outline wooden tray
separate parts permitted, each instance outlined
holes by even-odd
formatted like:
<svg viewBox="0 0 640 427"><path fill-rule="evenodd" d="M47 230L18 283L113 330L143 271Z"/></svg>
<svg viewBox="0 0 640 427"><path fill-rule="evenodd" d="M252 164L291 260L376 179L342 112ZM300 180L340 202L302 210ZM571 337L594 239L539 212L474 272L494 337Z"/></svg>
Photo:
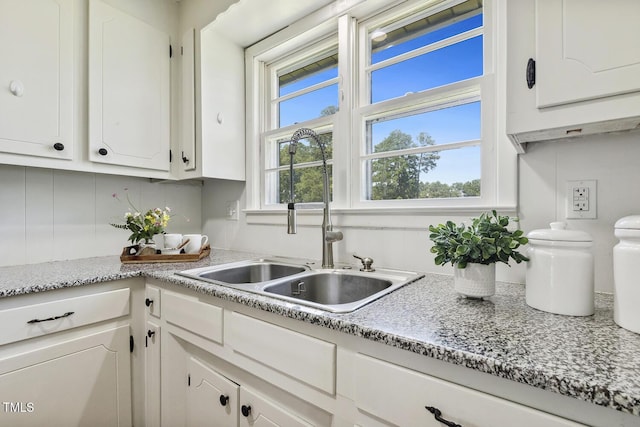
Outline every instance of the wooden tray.
<svg viewBox="0 0 640 427"><path fill-rule="evenodd" d="M131 247L124 247L120 259L123 264L134 263L147 263L190 262L194 262L209 256L211 250L209 245L205 245L201 250L200 253L194 254L180 254L170 255L164 254L136 255L129 255L128 253Z"/></svg>

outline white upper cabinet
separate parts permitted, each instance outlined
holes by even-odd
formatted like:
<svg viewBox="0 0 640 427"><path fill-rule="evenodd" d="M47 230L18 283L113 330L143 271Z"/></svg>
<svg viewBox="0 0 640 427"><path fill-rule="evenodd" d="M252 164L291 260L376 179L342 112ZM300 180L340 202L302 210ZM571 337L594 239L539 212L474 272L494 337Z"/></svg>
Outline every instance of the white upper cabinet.
<svg viewBox="0 0 640 427"><path fill-rule="evenodd" d="M90 0L89 10L89 160L96 162L166 171L169 170L170 129L170 39L167 34L152 26L98 0Z"/></svg>
<svg viewBox="0 0 640 427"><path fill-rule="evenodd" d="M245 112L244 49L230 40L216 30L216 20L211 25L200 31L200 92L198 121L200 125L200 160L203 177L239 180L245 180Z"/></svg>
<svg viewBox="0 0 640 427"><path fill-rule="evenodd" d="M0 89L0 152L66 159L73 158L73 0L0 0Z"/></svg>
<svg viewBox="0 0 640 427"><path fill-rule="evenodd" d="M507 133L522 153L528 142L632 129L640 126L640 26L636 24L640 13L640 2L633 0L617 0L606 2L595 0L528 0L515 2L505 2L507 9ZM527 82L527 63L535 59L535 82Z"/></svg>
<svg viewBox="0 0 640 427"><path fill-rule="evenodd" d="M537 91L537 107L541 108L631 92L640 91L640 27L637 22L640 17L640 3L636 0L619 0L611 2L604 2L600 0L537 0L536 18L537 75L540 85Z"/></svg>

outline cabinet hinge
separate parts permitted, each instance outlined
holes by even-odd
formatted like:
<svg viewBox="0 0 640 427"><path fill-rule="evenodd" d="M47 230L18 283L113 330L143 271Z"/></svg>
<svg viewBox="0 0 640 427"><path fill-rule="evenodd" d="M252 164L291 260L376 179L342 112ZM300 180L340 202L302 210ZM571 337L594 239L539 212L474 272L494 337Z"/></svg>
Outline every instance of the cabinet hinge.
<svg viewBox="0 0 640 427"><path fill-rule="evenodd" d="M134 339L133 335L130 335L130 339L129 343L130 347L130 352L132 353L134 349Z"/></svg>
<svg viewBox="0 0 640 427"><path fill-rule="evenodd" d="M183 57L184 53L184 49L182 45L180 49L181 49L181 54Z"/></svg>
<svg viewBox="0 0 640 427"><path fill-rule="evenodd" d="M169 45L169 57L172 58L173 51L172 50L172 45Z"/></svg>
<svg viewBox="0 0 640 427"><path fill-rule="evenodd" d="M189 373L188 375L188 379L187 383L188 381L188 386L192 385L191 384L191 378Z"/></svg>
<svg viewBox="0 0 640 427"><path fill-rule="evenodd" d="M526 75L526 79L527 85L529 89L532 89L535 84L536 78L535 60L533 58L529 58L528 63L527 61Z"/></svg>
<svg viewBox="0 0 640 427"><path fill-rule="evenodd" d="M172 160L172 150L169 150L169 161L171 164Z"/></svg>

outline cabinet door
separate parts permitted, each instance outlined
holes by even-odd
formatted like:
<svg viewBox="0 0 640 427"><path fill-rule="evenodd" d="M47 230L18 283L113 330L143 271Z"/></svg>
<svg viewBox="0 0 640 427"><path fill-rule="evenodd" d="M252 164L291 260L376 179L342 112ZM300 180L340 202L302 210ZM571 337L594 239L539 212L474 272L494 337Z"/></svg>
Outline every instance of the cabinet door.
<svg viewBox="0 0 640 427"><path fill-rule="evenodd" d="M237 180L245 180L245 118L244 49L226 38L220 32L215 31L215 23L201 30L200 37L200 112L199 110L201 160L203 177Z"/></svg>
<svg viewBox="0 0 640 427"><path fill-rule="evenodd" d="M168 171L169 166L170 116L170 40L167 34L98 0L91 0L89 8L89 113L90 161Z"/></svg>
<svg viewBox="0 0 640 427"><path fill-rule="evenodd" d="M181 154L178 163L182 165L181 168L185 171L195 170L196 166L196 160L195 156L196 152L195 123L195 30L192 28L185 32L182 37L181 56L182 83L181 100Z"/></svg>
<svg viewBox="0 0 640 427"><path fill-rule="evenodd" d="M73 154L72 116L73 112L73 0L0 0L0 57L2 61L0 68L0 151L14 153L55 158L71 159Z"/></svg>
<svg viewBox="0 0 640 427"><path fill-rule="evenodd" d="M599 0L537 0L536 5L537 86L537 104L540 108L631 92L640 91L640 27L637 22L640 15L640 2L633 0L617 0L606 2Z"/></svg>
<svg viewBox="0 0 640 427"><path fill-rule="evenodd" d="M234 427L238 425L238 406L239 386L225 377L214 371L192 356L187 359L189 378L189 385L187 391L187 426L194 427L214 426L219 427Z"/></svg>
<svg viewBox="0 0 640 427"><path fill-rule="evenodd" d="M152 321L147 321L146 325L145 348L145 427L160 427L161 423L161 408L160 404L161 382L161 368L160 364L161 344L161 330L160 326Z"/></svg>
<svg viewBox="0 0 640 427"><path fill-rule="evenodd" d="M240 400L241 408L240 427L247 427L308 427L313 425L294 415L282 407L255 392L252 391L243 386L240 391Z"/></svg>
<svg viewBox="0 0 640 427"><path fill-rule="evenodd" d="M48 346L35 349L19 355L0 360L0 394L5 406L0 413L0 425L13 426L131 426L131 385L129 343L129 326L122 326L117 328Z"/></svg>

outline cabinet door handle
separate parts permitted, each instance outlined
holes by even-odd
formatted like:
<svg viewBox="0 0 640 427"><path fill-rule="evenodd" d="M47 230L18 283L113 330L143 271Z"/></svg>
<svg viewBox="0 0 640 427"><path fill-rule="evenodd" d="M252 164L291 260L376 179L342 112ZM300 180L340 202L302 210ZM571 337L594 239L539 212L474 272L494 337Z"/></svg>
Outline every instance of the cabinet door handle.
<svg viewBox="0 0 640 427"><path fill-rule="evenodd" d="M145 304L148 308L152 303L153 305L153 300L148 298L146 298L145 300Z"/></svg>
<svg viewBox="0 0 640 427"><path fill-rule="evenodd" d="M189 158L185 156L184 151L182 151L181 155L183 163L185 163L185 164L189 163Z"/></svg>
<svg viewBox="0 0 640 427"><path fill-rule="evenodd" d="M229 396L227 395L220 395L219 400L219 401L222 406L226 406L229 400Z"/></svg>
<svg viewBox="0 0 640 427"><path fill-rule="evenodd" d="M527 61L526 75L526 79L527 85L529 89L532 89L535 84L536 79L535 66L536 61L532 58L529 58L528 63Z"/></svg>
<svg viewBox="0 0 640 427"><path fill-rule="evenodd" d="M242 405L241 408L241 412L244 417L248 417L250 415L251 411L251 406L249 405Z"/></svg>
<svg viewBox="0 0 640 427"><path fill-rule="evenodd" d="M438 408L433 407L425 406L426 409L433 414L436 420L445 425L449 427L462 427L461 425L447 420L441 417L442 413L441 412Z"/></svg>
<svg viewBox="0 0 640 427"><path fill-rule="evenodd" d="M99 154L103 156L107 155L108 153L107 149L103 148L101 148L98 150L98 154Z"/></svg>
<svg viewBox="0 0 640 427"><path fill-rule="evenodd" d="M157 332L150 330L148 330L147 333L148 338L152 338L155 334Z"/></svg>
<svg viewBox="0 0 640 427"><path fill-rule="evenodd" d="M67 317L68 317L75 313L72 310L71 312L67 312L61 315L43 319L33 319L27 322L29 324L38 323L43 322L56 320Z"/></svg>
<svg viewBox="0 0 640 427"><path fill-rule="evenodd" d="M57 151L63 151L64 149L65 148L63 143L58 142L53 145L53 148Z"/></svg>

